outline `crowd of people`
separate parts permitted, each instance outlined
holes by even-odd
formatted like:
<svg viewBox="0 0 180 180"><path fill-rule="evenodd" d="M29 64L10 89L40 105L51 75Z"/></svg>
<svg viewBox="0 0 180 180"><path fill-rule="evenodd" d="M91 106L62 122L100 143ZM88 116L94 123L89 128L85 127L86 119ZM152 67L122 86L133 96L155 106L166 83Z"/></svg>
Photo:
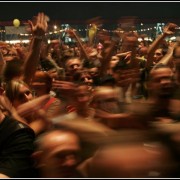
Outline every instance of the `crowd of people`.
<svg viewBox="0 0 180 180"><path fill-rule="evenodd" d="M180 66L180 43L178 39L173 42L167 42L166 37L175 34L178 25L170 22L164 27L163 32L152 43L148 43L143 39L139 43L137 33L129 29L122 32L116 31L110 34L105 29L98 29L90 41L83 42L75 29L67 29L66 33L77 42L73 45L68 45L61 40L52 40L49 45L45 36L49 26L45 13L38 13L29 24L32 36L29 44L25 46L20 43L12 45L0 41L0 174L0 178L153 178L180 178Z"/></svg>

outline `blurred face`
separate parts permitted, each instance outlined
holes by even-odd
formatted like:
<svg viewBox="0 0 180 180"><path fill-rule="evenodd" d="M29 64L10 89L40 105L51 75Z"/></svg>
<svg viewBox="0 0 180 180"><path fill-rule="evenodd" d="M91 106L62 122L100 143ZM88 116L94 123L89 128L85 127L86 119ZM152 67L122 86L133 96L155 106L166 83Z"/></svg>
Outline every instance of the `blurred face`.
<svg viewBox="0 0 180 180"><path fill-rule="evenodd" d="M156 70L154 70L154 72L150 75L152 76L151 85L151 90L159 96L161 97L165 97L170 95L172 94L173 86L173 73L171 69L169 68L160 68Z"/></svg>
<svg viewBox="0 0 180 180"><path fill-rule="evenodd" d="M68 60L68 62L66 64L66 71L71 74L73 74L82 68L82 64L80 60L78 59L72 59Z"/></svg>
<svg viewBox="0 0 180 180"><path fill-rule="evenodd" d="M155 63L159 62L163 56L162 49L157 49L154 54L154 59Z"/></svg>
<svg viewBox="0 0 180 180"><path fill-rule="evenodd" d="M82 74L80 79L82 83L83 81L85 84L90 86L91 84L92 86L93 80L92 78L89 74L86 73Z"/></svg>
<svg viewBox="0 0 180 180"><path fill-rule="evenodd" d="M78 87L76 91L76 97L75 95L76 99L76 100L79 106L81 105L83 107L87 107L85 106L89 103L91 96L91 94L88 86L86 85L82 85Z"/></svg>
<svg viewBox="0 0 180 180"><path fill-rule="evenodd" d="M116 67L114 66L118 63L119 59L117 56L112 56L111 60L110 61L110 68Z"/></svg>
<svg viewBox="0 0 180 180"><path fill-rule="evenodd" d="M31 91L26 86L22 85L20 85L19 92L16 98L15 98L13 102L13 106L16 108L17 107L20 105L22 105L22 104L27 102L33 99L33 97Z"/></svg>
<svg viewBox="0 0 180 180"><path fill-rule="evenodd" d="M95 154L92 161L92 166L91 166L96 177L107 178L134 178L153 177L153 175L149 173L154 171L159 173L155 174L154 173L154 177L162 177L170 172L167 172L170 170L166 165L168 162L171 163L171 161L168 161L169 155L165 148L160 143L156 145L156 144L150 148L143 146L139 143L129 144L127 143L123 144L122 142L122 144L102 149Z"/></svg>
<svg viewBox="0 0 180 180"><path fill-rule="evenodd" d="M94 98L95 100L95 108L97 108L110 113L118 113L120 109L119 104L117 91L116 93L114 90L111 90L107 91L101 92Z"/></svg>
<svg viewBox="0 0 180 180"><path fill-rule="evenodd" d="M90 68L89 71L89 75L90 73L91 77L95 77L99 75L98 74L99 72L97 67L93 67L95 68Z"/></svg>
<svg viewBox="0 0 180 180"><path fill-rule="evenodd" d="M48 134L44 140L44 150L43 148L44 153L42 155L42 162L44 165L44 171L49 174L48 175L49 178L63 178L74 177L74 175L75 169L78 164L80 160L79 155L80 148L79 141L78 137L74 134L61 132L54 132L49 134Z"/></svg>

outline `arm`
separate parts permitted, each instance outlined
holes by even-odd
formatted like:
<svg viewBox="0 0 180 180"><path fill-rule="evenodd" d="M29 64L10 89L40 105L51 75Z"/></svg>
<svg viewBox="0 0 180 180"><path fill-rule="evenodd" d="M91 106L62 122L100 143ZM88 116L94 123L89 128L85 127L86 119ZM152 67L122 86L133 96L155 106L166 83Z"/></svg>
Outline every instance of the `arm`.
<svg viewBox="0 0 180 180"><path fill-rule="evenodd" d="M6 178L10 178L10 177L4 174L0 173L0 178L4 178L2 179Z"/></svg>
<svg viewBox="0 0 180 180"><path fill-rule="evenodd" d="M26 60L25 59L24 68L24 81L28 84L30 83L31 79L33 76L36 70L37 65L39 60L40 55L41 43L47 29L47 25L46 16L45 17L44 13L39 13L37 17L37 21L35 25L34 26L30 20L29 23L30 23L33 35L33 37L31 45L31 49L29 50L29 54Z"/></svg>
<svg viewBox="0 0 180 180"><path fill-rule="evenodd" d="M2 75L3 70L6 64L6 62L3 57L1 50L0 51L0 75Z"/></svg>
<svg viewBox="0 0 180 180"><path fill-rule="evenodd" d="M154 67L155 68L158 64L162 64L166 65L170 63L171 61L169 60L171 60L174 48L175 47L177 43L176 42L173 46L168 48L168 52L166 54Z"/></svg>
<svg viewBox="0 0 180 180"><path fill-rule="evenodd" d="M176 24L170 23L166 26L165 27L163 31L163 34L162 34L156 38L156 39L149 48L148 50L148 54L146 66L148 68L152 65L153 61L154 51L155 53L155 51L162 42L166 36L167 37L169 35L171 35L175 33L175 29L177 26Z"/></svg>
<svg viewBox="0 0 180 180"><path fill-rule="evenodd" d="M137 59L136 58L137 50L136 50L138 39L138 34L133 32L126 32L125 34L124 32L123 39L122 47L121 48L122 52L131 51L131 53L130 53L126 56L127 60L129 55L130 57L130 64L131 68L139 67L139 64Z"/></svg>
<svg viewBox="0 0 180 180"><path fill-rule="evenodd" d="M105 30L101 30L103 31L99 31L97 35L100 42L101 44L102 42L104 49L103 47L102 56L103 56L100 70L100 76L103 77L106 73L109 66L109 64L111 57L117 49L117 46L119 38L118 38L114 36L111 40L109 33Z"/></svg>
<svg viewBox="0 0 180 180"><path fill-rule="evenodd" d="M80 39L76 33L75 32L75 31L70 29L69 31L68 29L68 33L70 33L77 41L80 47L82 53L85 58L85 59L89 59L89 56L84 47Z"/></svg>

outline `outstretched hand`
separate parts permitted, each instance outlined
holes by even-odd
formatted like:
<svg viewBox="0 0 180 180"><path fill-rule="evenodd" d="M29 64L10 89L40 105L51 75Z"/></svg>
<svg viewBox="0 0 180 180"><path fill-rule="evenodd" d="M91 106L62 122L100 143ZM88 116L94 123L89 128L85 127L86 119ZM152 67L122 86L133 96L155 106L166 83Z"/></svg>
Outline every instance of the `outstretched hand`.
<svg viewBox="0 0 180 180"><path fill-rule="evenodd" d="M163 30L164 34L171 35L175 33L176 29L176 28L179 26L173 23L170 23L166 25Z"/></svg>
<svg viewBox="0 0 180 180"><path fill-rule="evenodd" d="M38 13L38 16L36 17L36 21L34 24L33 22L29 20L28 22L31 28L32 34L35 36L44 36L46 31L47 31L48 26L47 21L47 16L43 13Z"/></svg>

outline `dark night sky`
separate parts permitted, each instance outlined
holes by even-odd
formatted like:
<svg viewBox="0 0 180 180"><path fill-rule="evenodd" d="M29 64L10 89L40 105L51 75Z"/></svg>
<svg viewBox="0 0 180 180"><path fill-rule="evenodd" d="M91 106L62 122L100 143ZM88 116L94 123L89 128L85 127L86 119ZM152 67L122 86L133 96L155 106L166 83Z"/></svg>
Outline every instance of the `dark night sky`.
<svg viewBox="0 0 180 180"><path fill-rule="evenodd" d="M51 20L65 20L83 21L95 17L100 16L104 19L111 20L117 20L123 16L136 16L136 17L148 20L149 19L156 19L164 21L170 19L180 19L180 2L52 2L0 2L0 21L10 21L16 18L23 20L31 19L35 15L39 12L45 12L49 16Z"/></svg>

